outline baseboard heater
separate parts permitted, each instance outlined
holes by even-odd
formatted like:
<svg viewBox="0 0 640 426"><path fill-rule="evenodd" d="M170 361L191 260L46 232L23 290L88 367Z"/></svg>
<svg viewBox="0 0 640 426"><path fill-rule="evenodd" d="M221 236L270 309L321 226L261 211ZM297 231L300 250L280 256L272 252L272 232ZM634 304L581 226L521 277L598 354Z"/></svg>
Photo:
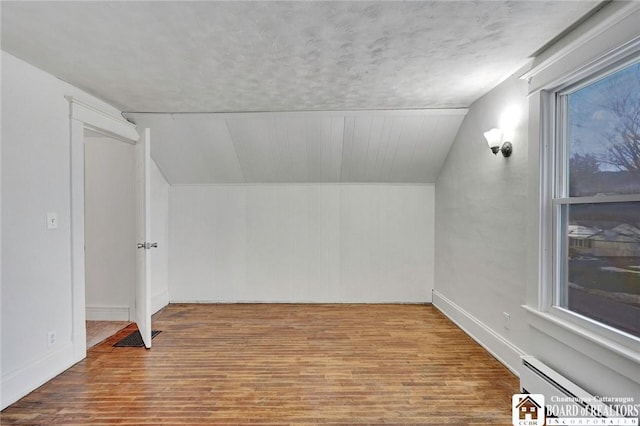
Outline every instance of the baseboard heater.
<svg viewBox="0 0 640 426"><path fill-rule="evenodd" d="M624 417L624 413L620 413L612 406L622 402L617 401L613 404L603 402L601 397L596 397L546 365L534 357L524 355L521 359L520 378L520 385L522 393L541 394L545 395L545 404L548 408L556 406L566 407L570 406L576 408L569 408L565 411L573 411L592 414L589 416L580 416L584 417L605 418L615 418Z"/></svg>

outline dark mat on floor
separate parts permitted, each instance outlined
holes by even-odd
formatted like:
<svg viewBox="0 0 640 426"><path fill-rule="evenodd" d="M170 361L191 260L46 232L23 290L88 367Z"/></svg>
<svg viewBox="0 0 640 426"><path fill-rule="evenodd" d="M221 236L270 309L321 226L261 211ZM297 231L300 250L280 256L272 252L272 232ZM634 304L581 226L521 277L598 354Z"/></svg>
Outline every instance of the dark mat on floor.
<svg viewBox="0 0 640 426"><path fill-rule="evenodd" d="M135 330L135 331L131 333L113 345L115 347L144 347L144 343L140 334L139 330ZM156 337L161 331L157 330L152 330L151 335L152 333L152 339Z"/></svg>

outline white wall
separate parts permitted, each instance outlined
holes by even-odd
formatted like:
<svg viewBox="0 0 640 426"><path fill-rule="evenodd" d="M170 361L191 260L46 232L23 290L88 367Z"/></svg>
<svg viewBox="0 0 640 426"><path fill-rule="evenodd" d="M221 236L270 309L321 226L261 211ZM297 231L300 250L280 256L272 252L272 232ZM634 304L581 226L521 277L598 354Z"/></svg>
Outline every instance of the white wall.
<svg viewBox="0 0 640 426"><path fill-rule="evenodd" d="M169 274L169 247L169 185L153 160L152 159L151 166L151 240L158 243L158 247L150 250L151 266L151 306L152 312L155 312L168 304L169 300L168 284ZM151 138L153 139L153 129Z"/></svg>
<svg viewBox="0 0 640 426"><path fill-rule="evenodd" d="M434 304L516 373L519 363L519 356L524 353L535 356L572 381L594 395L625 396L640 400L640 368L626 368L630 361L598 344L567 331L553 336L542 329L556 327L552 324L540 325L541 321L526 312L522 305L536 306L538 293L539 259L539 236L537 232L539 219L540 145L539 138L528 139L529 129L538 129L537 119L529 122L528 117L537 117L540 103L532 102L529 109L528 82L511 77L471 106L455 140L436 184L435 218L436 236ZM498 125L502 113L511 106L520 108L523 118L513 139L514 153L508 158L491 154L483 138L483 132ZM579 49L597 54L597 50L591 39L588 43L578 45ZM637 33L637 17L622 22ZM606 34L606 40L615 40L616 28ZM510 314L509 326L505 328L504 311ZM571 69L578 69L580 64L574 63ZM592 21L587 27L598 28ZM561 64L553 59L552 66ZM608 48L616 47L610 42Z"/></svg>
<svg viewBox="0 0 640 426"><path fill-rule="evenodd" d="M3 408L73 364L72 344L70 198L70 140L69 104L64 95L70 95L84 99L105 110L118 114L112 107L2 51L2 242L1 361L1 404ZM47 230L46 217L48 211L57 212L59 227L54 230ZM56 343L51 346L46 345L49 331L56 332Z"/></svg>
<svg viewBox="0 0 640 426"><path fill-rule="evenodd" d="M136 239L134 169L135 150L133 145L105 137L85 137L85 291L87 320L128 320L132 319L135 280L136 276L135 261Z"/></svg>
<svg viewBox="0 0 640 426"><path fill-rule="evenodd" d="M433 185L287 185L187 186L173 185L170 191L170 300L175 301L208 301L223 302L246 301L271 302L430 302L433 285Z"/></svg>
<svg viewBox="0 0 640 426"><path fill-rule="evenodd" d="M436 236L434 305L444 310L464 311L497 335L488 337L496 355L513 368L517 368L519 354L504 348L500 338L520 348L526 347L527 326L521 305L525 303L526 238L527 216L526 207L527 187L526 183L528 154L527 127L528 102L526 82L512 77L472 105L461 127L436 184ZM494 156L484 140L483 132L497 126L501 115L508 107L520 111L521 120L513 139L513 155L506 159L500 154ZM509 329L504 327L504 311L511 315ZM483 332L467 328L469 332L478 334Z"/></svg>

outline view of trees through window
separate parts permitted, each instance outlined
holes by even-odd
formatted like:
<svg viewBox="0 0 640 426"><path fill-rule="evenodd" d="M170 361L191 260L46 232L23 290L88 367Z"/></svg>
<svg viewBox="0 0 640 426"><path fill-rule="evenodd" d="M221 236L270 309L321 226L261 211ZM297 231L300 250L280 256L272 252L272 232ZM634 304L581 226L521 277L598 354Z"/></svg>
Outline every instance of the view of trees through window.
<svg viewBox="0 0 640 426"><path fill-rule="evenodd" d="M569 174L565 194L572 200L560 206L560 219L565 231L564 270L565 282L561 282L556 297L556 304L640 338L640 202L637 197L640 193L640 62L636 62L566 95L566 119L565 124Z"/></svg>

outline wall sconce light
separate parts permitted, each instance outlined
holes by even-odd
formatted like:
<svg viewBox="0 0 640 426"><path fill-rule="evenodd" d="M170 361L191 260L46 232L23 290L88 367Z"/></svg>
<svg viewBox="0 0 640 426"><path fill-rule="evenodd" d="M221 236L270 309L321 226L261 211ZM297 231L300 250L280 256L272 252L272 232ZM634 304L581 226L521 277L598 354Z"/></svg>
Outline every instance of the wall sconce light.
<svg viewBox="0 0 640 426"><path fill-rule="evenodd" d="M508 157L512 154L513 148L512 143L508 141L503 142L503 131L496 128L494 128L484 133L484 136L491 150L496 156L498 152L501 152L504 157Z"/></svg>

